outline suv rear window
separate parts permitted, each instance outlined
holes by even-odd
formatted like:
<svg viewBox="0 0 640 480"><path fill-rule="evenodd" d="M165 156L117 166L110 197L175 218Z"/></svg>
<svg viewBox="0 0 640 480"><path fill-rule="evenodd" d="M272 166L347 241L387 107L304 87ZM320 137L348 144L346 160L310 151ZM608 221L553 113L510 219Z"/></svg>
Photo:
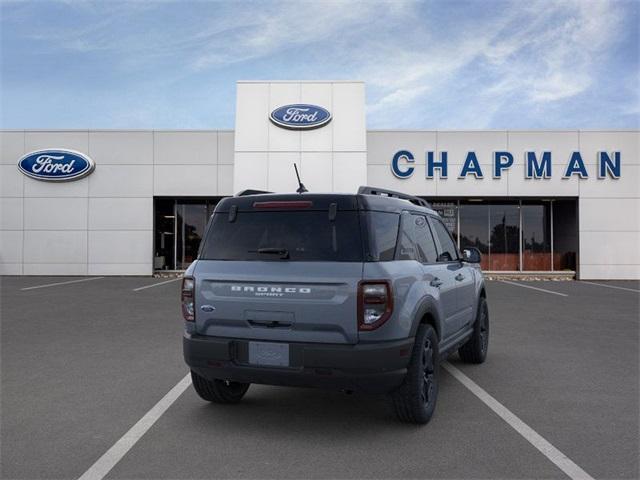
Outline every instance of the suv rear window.
<svg viewBox="0 0 640 480"><path fill-rule="evenodd" d="M228 213L219 213L214 215L199 258L208 260L262 261L266 260L285 261L326 261L359 262L363 259L362 243L358 212L352 211L339 211L333 221L329 220L328 211L272 211L268 212L239 212L234 221L230 223Z"/></svg>

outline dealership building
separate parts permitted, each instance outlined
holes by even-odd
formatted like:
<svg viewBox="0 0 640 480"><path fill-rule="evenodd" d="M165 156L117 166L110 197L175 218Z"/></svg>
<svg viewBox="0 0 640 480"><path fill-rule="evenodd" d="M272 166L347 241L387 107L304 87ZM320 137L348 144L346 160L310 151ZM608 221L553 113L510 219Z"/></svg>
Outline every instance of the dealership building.
<svg viewBox="0 0 640 480"><path fill-rule="evenodd" d="M365 83L354 81L244 81L237 84L235 130L0 130L0 275L150 275L157 271L184 270L195 258L207 221L219 199L245 189L292 193L298 186L292 165L297 164L306 187L313 192L355 192L363 184L425 197L442 216L460 247L475 245L483 254L483 268L489 271L573 274L579 279L640 279L640 130L444 130L366 130Z"/></svg>

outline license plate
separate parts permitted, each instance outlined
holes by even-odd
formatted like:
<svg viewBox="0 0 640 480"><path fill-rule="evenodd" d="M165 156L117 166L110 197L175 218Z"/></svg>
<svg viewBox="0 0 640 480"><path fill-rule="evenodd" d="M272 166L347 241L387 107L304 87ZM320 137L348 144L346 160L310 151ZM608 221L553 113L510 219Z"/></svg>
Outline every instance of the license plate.
<svg viewBox="0 0 640 480"><path fill-rule="evenodd" d="M255 365L289 367L289 345L284 343L256 342L249 342L249 363Z"/></svg>

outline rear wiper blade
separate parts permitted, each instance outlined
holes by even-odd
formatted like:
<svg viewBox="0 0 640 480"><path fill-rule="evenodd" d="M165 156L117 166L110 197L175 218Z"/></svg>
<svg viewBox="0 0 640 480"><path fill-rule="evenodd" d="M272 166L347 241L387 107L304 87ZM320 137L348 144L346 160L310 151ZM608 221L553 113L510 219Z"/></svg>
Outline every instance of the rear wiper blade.
<svg viewBox="0 0 640 480"><path fill-rule="evenodd" d="M252 253L267 254L280 255L282 259L289 259L289 252L286 248L270 247L267 248L259 248L258 250L250 251L248 252Z"/></svg>

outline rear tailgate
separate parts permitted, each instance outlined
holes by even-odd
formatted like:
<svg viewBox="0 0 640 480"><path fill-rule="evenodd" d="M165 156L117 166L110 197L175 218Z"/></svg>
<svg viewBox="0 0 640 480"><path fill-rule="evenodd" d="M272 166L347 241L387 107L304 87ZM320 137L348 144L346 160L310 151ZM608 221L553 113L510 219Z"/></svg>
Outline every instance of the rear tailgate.
<svg viewBox="0 0 640 480"><path fill-rule="evenodd" d="M200 260L195 269L196 286L196 331L203 335L275 341L357 344L357 286L362 277L363 262L251 261Z"/></svg>
<svg viewBox="0 0 640 480"><path fill-rule="evenodd" d="M357 286L362 277L363 257L359 215L353 196L296 195L264 195L227 198L218 205L209 226L195 272L196 284L196 328L198 333L205 335L291 342L311 342L353 344L357 342Z"/></svg>

